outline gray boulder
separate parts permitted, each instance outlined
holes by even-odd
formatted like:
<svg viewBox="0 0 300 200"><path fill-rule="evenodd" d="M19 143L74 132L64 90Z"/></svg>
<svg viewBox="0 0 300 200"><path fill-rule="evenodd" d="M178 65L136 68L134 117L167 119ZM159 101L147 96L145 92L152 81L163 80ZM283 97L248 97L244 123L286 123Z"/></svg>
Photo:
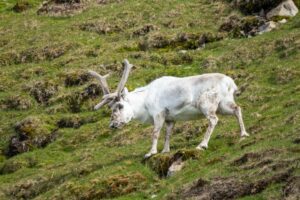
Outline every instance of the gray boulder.
<svg viewBox="0 0 300 200"><path fill-rule="evenodd" d="M276 7L267 13L267 19L271 19L275 17L291 17L295 16L298 12L299 11L293 0L287 0L281 3Z"/></svg>

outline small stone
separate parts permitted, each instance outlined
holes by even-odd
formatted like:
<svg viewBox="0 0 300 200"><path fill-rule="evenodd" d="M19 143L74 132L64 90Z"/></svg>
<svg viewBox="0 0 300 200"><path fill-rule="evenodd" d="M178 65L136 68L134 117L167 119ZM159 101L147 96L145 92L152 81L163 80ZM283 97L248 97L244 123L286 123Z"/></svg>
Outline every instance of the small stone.
<svg viewBox="0 0 300 200"><path fill-rule="evenodd" d="M186 54L187 52L187 50L180 50L179 53Z"/></svg>
<svg viewBox="0 0 300 200"><path fill-rule="evenodd" d="M287 20L285 19L281 19L283 20L277 21L282 24L287 23Z"/></svg>
<svg viewBox="0 0 300 200"><path fill-rule="evenodd" d="M179 159L172 163L172 164L169 168L168 170L167 177L169 177L173 175L177 172L181 170L184 166L184 163L180 157Z"/></svg>
<svg viewBox="0 0 300 200"><path fill-rule="evenodd" d="M262 34L268 32L269 32L276 28L277 26L276 22L272 21L271 21L267 22L267 23L263 25L258 28L258 34Z"/></svg>

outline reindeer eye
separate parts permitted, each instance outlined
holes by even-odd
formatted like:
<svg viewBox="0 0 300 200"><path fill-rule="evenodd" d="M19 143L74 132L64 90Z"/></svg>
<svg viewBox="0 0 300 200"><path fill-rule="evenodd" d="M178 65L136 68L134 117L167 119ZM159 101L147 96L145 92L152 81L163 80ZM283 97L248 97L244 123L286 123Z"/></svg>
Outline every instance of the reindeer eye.
<svg viewBox="0 0 300 200"><path fill-rule="evenodd" d="M118 107L120 110L123 109L123 105L121 104L119 104Z"/></svg>

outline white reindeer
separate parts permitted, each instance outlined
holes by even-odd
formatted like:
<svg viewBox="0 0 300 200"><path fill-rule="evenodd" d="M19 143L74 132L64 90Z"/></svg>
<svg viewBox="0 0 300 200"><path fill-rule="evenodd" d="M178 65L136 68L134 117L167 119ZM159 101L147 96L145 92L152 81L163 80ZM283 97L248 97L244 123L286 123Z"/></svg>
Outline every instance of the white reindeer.
<svg viewBox="0 0 300 200"><path fill-rule="evenodd" d="M234 94L237 90L237 86L231 78L225 75L217 73L211 73L180 78L176 77L166 76L156 79L144 87L137 88L130 93L125 87L132 65L125 59L123 63L124 71L120 82L115 93L111 93L105 78L108 76L102 76L95 72L90 70L89 73L100 81L104 96L101 102L95 106L95 111L108 103L112 111L110 126L112 128L120 128L132 120L136 119L144 123L149 123L154 125L152 137L152 149L144 156L147 158L157 153L157 144L160 132L165 122L166 124L166 133L164 147L162 153L170 151L169 143L172 130L175 122L179 120L184 121L198 119L203 114L209 121L209 125L202 142L196 148L202 150L208 148L208 143L212 133L218 121L217 112L224 114L236 115L241 131L241 137L249 136L245 129L242 117L241 108L234 102Z"/></svg>

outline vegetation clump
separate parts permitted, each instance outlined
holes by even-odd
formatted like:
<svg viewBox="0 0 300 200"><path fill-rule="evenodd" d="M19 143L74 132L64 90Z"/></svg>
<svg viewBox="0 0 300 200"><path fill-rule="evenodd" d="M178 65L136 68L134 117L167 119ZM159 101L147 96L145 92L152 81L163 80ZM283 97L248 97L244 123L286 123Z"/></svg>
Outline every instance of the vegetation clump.
<svg viewBox="0 0 300 200"><path fill-rule="evenodd" d="M62 118L57 122L57 126L60 128L78 128L84 124L94 122L97 120L93 117L86 117L86 118L78 116L79 115L70 115L72 116L67 116Z"/></svg>
<svg viewBox="0 0 300 200"><path fill-rule="evenodd" d="M145 26L139 28L133 32L133 36L144 36L148 34L150 32L155 30L159 30L158 29L155 25L151 24L148 24L144 25Z"/></svg>
<svg viewBox="0 0 300 200"><path fill-rule="evenodd" d="M9 145L6 154L9 157L13 156L17 154L29 151L35 148L40 148L44 147L49 143L56 139L56 132L53 127L53 126L49 124L37 117L33 116L30 116L26 118L17 123L16 122L15 129L16 135L12 136L9 142Z"/></svg>
<svg viewBox="0 0 300 200"><path fill-rule="evenodd" d="M189 159L198 159L200 158L200 154L199 150L193 149L195 150L187 150L183 149L178 151L174 154L173 155L168 153L169 154L158 154L153 156L146 160L145 161L147 165L161 177L167 177L168 173L168 171L171 165L178 160L181 159L181 161L185 161Z"/></svg>
<svg viewBox="0 0 300 200"><path fill-rule="evenodd" d="M1 100L1 108L4 109L10 109L21 110L25 110L29 109L32 105L32 103L30 99L25 97L26 96L17 95L13 95Z"/></svg>
<svg viewBox="0 0 300 200"><path fill-rule="evenodd" d="M24 0L19 0L14 6L12 9L14 11L20 13L18 12L22 12L29 9L30 7L31 9L31 5L28 1Z"/></svg>
<svg viewBox="0 0 300 200"><path fill-rule="evenodd" d="M72 184L67 186L72 193L71 195L75 195L76 198L89 200L94 199L115 198L124 195L140 190L144 187L144 182L146 181L146 177L139 173L133 173L126 175L119 174L121 175L113 175L108 177L104 179L94 178L96 179L91 180L89 184L82 187L78 186Z"/></svg>
<svg viewBox="0 0 300 200"><path fill-rule="evenodd" d="M231 16L220 26L219 31L222 32L227 32L229 35L230 36L234 38L239 38L243 37L254 36L258 33L258 28L266 23L266 22L263 18L255 16L249 16L241 18L235 15L234 15L232 16Z"/></svg>
<svg viewBox="0 0 300 200"><path fill-rule="evenodd" d="M286 171L277 173L270 177L256 180L252 182L248 181L244 181L235 177L218 178L218 177L210 181L205 180L201 178L194 184L190 187L184 189L180 195L180 199L184 199L195 198L199 197L202 199L207 199L224 200L235 199L249 195L253 195L261 192L267 188L268 186L272 184L285 182L291 175L291 170Z"/></svg>
<svg viewBox="0 0 300 200"><path fill-rule="evenodd" d="M205 47L205 44L215 42L224 39L225 35L221 33L215 34L207 32L208 33L201 33L197 34L191 33L181 33L177 34L174 38L169 38L166 36L162 34L158 33L152 34L154 35L147 36L140 41L138 45L139 49L145 51L155 48L168 48L166 47L185 49L196 49Z"/></svg>
<svg viewBox="0 0 300 200"><path fill-rule="evenodd" d="M102 21L98 21L94 22L87 22L80 25L79 24L79 29L83 31L94 32L98 34L108 34L122 31L122 28L120 26L111 24L111 23L106 22Z"/></svg>
<svg viewBox="0 0 300 200"><path fill-rule="evenodd" d="M88 73L86 72L76 71L72 71L74 72L70 72L66 74L66 77L64 82L66 87L75 86L82 85L91 79L90 78L90 77Z"/></svg>
<svg viewBox="0 0 300 200"><path fill-rule="evenodd" d="M68 44L59 43L61 44L55 44L47 45L41 48L36 47L32 47L18 52L14 50L9 51L4 53L0 55L0 66L4 66L8 65L17 64L28 63L49 60L49 61L57 58L63 55L69 50L71 46Z"/></svg>
<svg viewBox="0 0 300 200"><path fill-rule="evenodd" d="M33 85L30 89L30 95L34 97L37 102L43 104L48 104L49 100L53 95L57 93L58 89L58 85L54 83L51 81L38 81L33 84Z"/></svg>
<svg viewBox="0 0 300 200"><path fill-rule="evenodd" d="M261 10L268 11L277 6L282 2L285 0L282 0L243 0L229 0L232 4L233 5L238 8L245 14L251 14L260 12Z"/></svg>
<svg viewBox="0 0 300 200"><path fill-rule="evenodd" d="M27 167L33 167L37 165L37 160L32 157L26 157L25 159L21 159L15 158L17 159L12 158L8 160L5 161L0 168L0 175L13 173L19 170L20 169Z"/></svg>
<svg viewBox="0 0 300 200"><path fill-rule="evenodd" d="M69 16L79 13L83 10L84 10L85 6L82 0L47 0L49 1L45 1L39 9L38 8L37 14L40 15L59 16Z"/></svg>
<svg viewBox="0 0 300 200"><path fill-rule="evenodd" d="M80 92L76 92L68 96L67 97L67 105L70 111L74 113L77 113L81 111L81 107L85 99L84 98L81 94Z"/></svg>

